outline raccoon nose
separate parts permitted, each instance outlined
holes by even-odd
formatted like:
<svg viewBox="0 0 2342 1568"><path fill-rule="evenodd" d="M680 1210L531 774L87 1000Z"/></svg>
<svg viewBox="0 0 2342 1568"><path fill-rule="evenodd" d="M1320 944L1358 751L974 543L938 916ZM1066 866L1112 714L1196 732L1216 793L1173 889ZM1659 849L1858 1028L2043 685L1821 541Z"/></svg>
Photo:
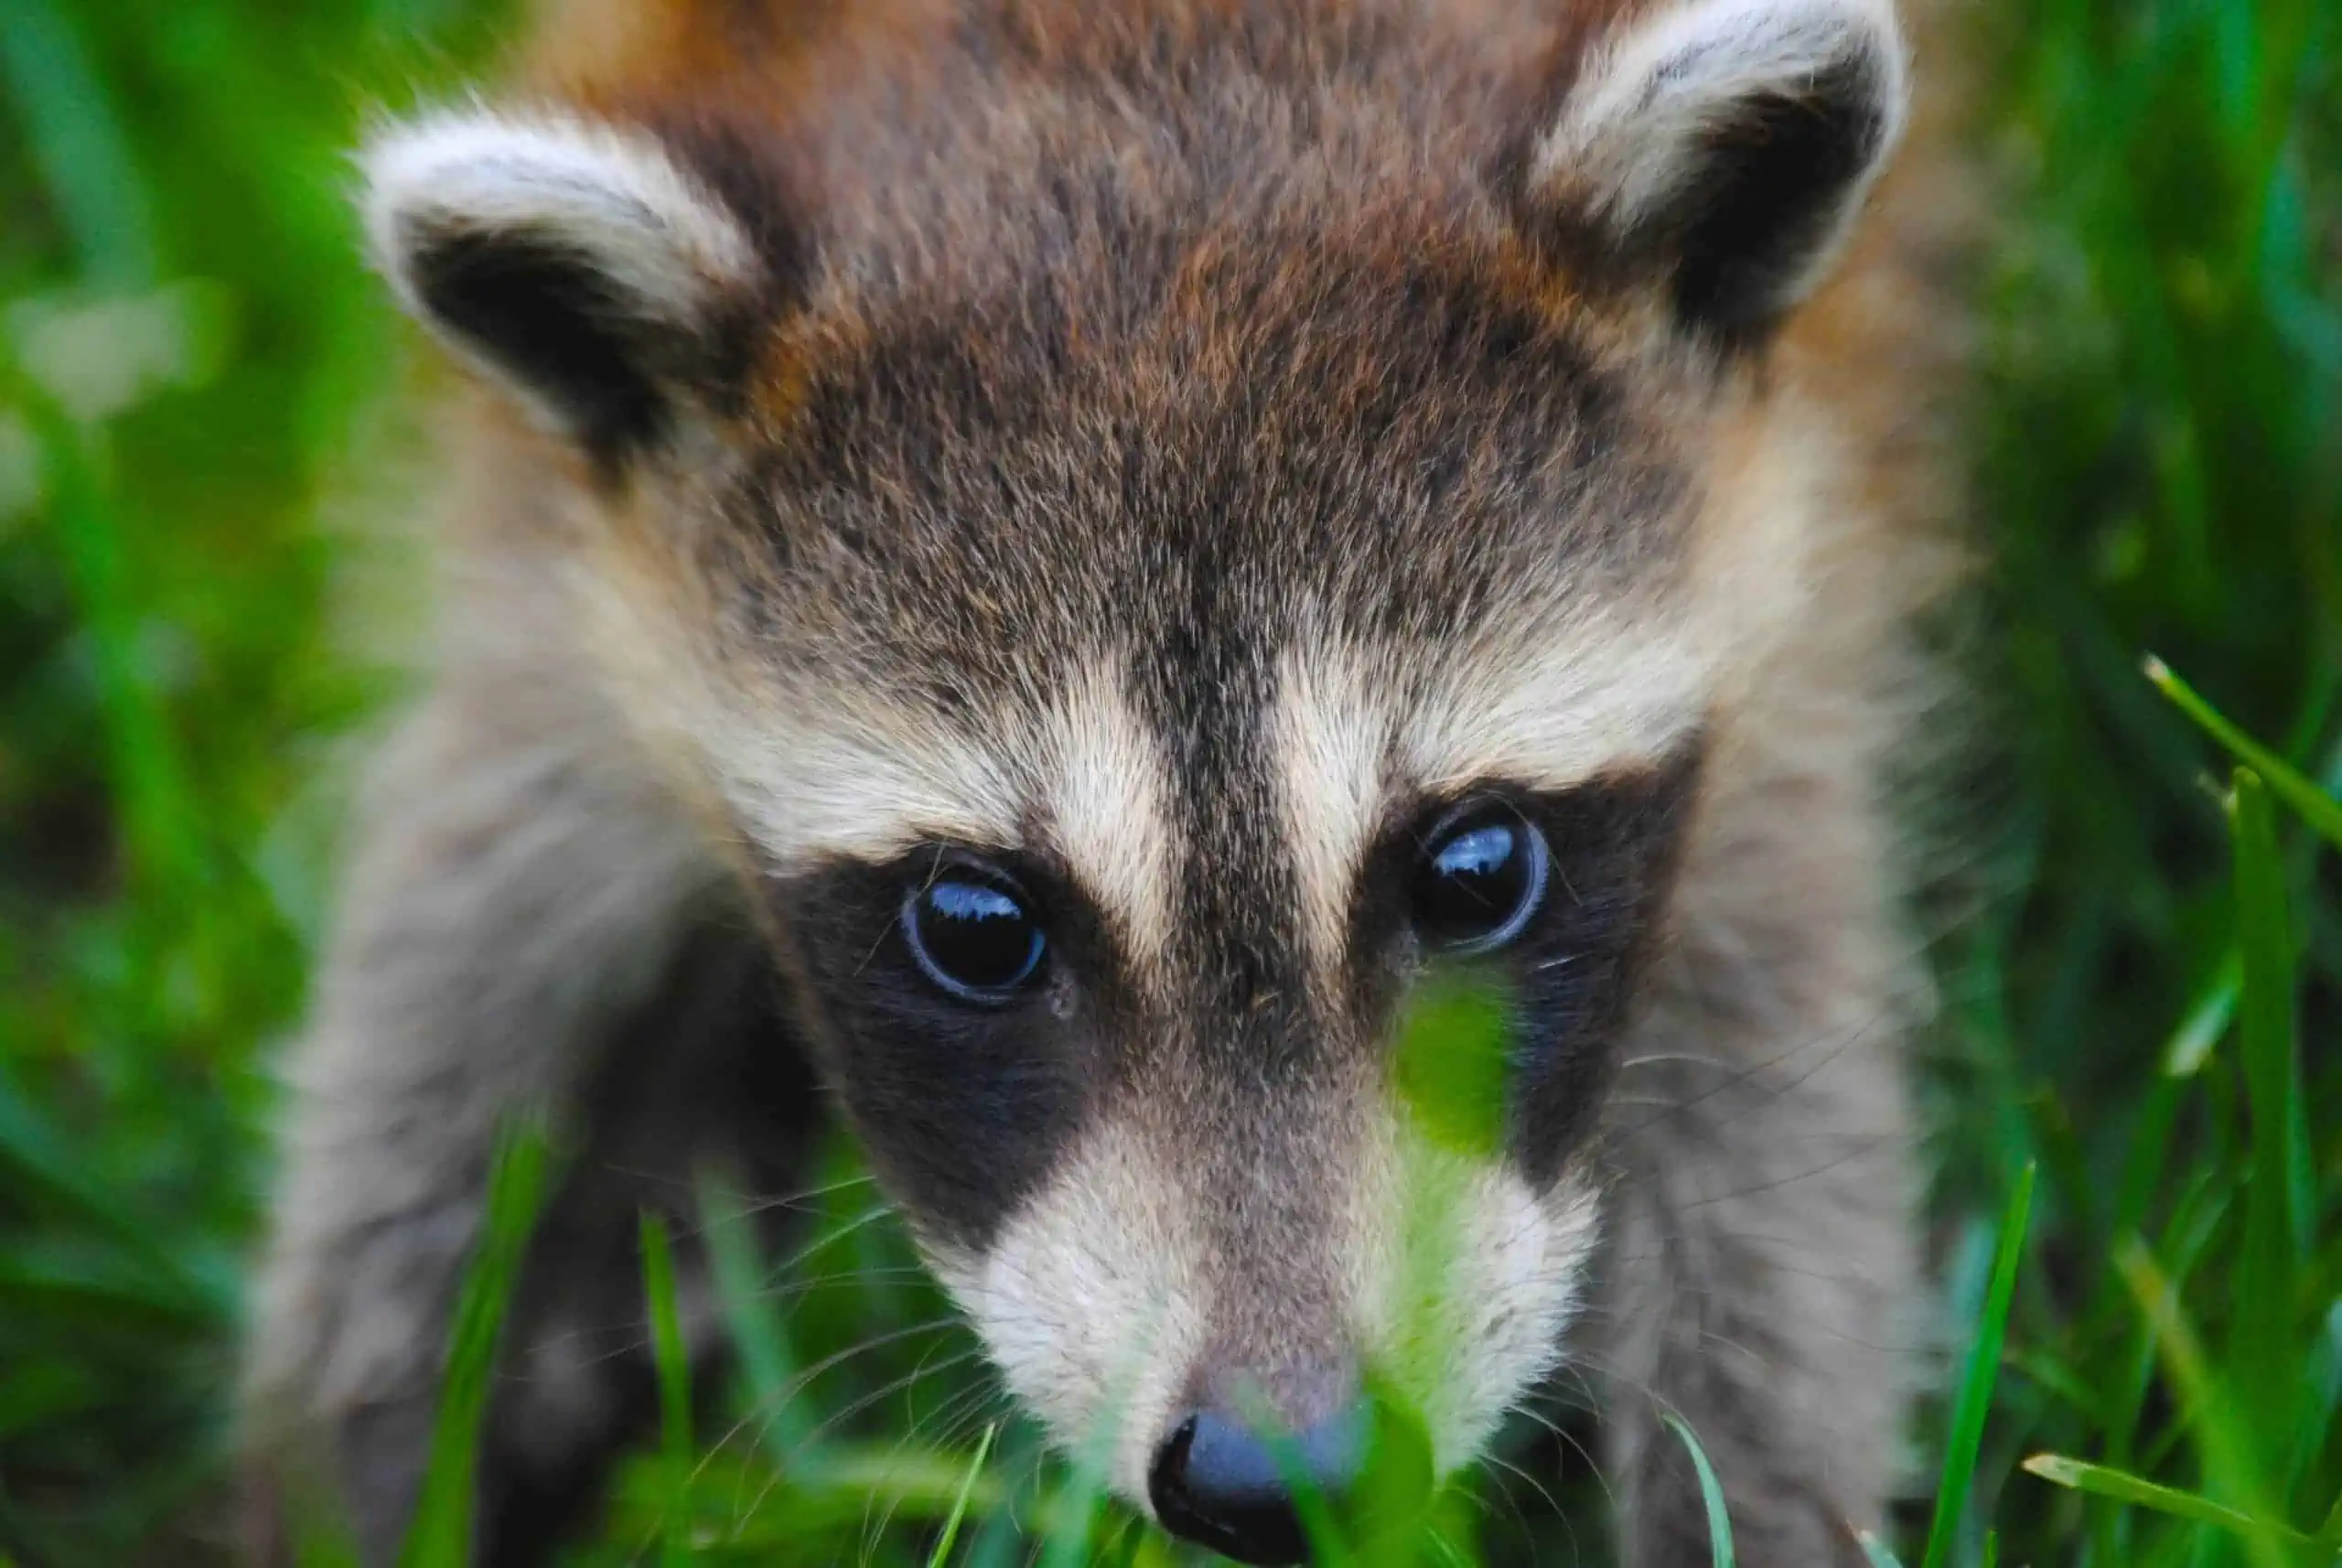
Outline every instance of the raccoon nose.
<svg viewBox="0 0 2342 1568"><path fill-rule="evenodd" d="M1149 1493L1157 1519L1171 1533L1242 1563L1267 1565L1299 1563L1306 1554L1306 1541L1289 1481L1297 1479L1329 1499L1343 1494L1355 1477L1365 1444L1369 1415L1361 1400L1283 1442L1272 1443L1237 1418L1208 1408L1187 1415L1157 1450L1150 1474Z"/></svg>

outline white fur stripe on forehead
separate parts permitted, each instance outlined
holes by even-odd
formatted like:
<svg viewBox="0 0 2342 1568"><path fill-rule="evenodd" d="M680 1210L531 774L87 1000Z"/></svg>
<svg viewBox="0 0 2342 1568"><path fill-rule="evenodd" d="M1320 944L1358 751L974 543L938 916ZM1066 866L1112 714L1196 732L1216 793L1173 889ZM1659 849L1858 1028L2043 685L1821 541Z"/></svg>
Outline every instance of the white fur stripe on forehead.
<svg viewBox="0 0 2342 1568"><path fill-rule="evenodd" d="M1120 678L1123 660L1094 663L1054 701L1042 723L1038 782L1049 846L1065 862L1099 908L1113 919L1129 957L1144 965L1163 953L1169 943L1173 920L1176 854L1167 776L1161 748L1134 712Z"/></svg>
<svg viewBox="0 0 2342 1568"><path fill-rule="evenodd" d="M769 859L790 869L835 855L883 862L928 842L1006 847L1019 843L1026 789L991 753L940 720L880 703L833 703L740 713L725 720L725 741L712 757L721 788L744 827Z"/></svg>
<svg viewBox="0 0 2342 1568"><path fill-rule="evenodd" d="M1352 894L1359 865L1384 811L1391 737L1399 718L1390 693L1371 679L1367 662L1343 648L1325 646L1286 650L1280 661L1275 710L1269 731L1278 761L1285 819L1301 901L1304 937L1322 972L1337 972L1346 949Z"/></svg>
<svg viewBox="0 0 2342 1568"><path fill-rule="evenodd" d="M1609 771L1656 762L1700 720L1713 673L1699 644L1659 618L1647 624L1599 612L1585 612L1556 628L1538 630L1491 626L1448 652L1399 733L1400 766L1411 784L1427 792L1447 792L1491 779L1542 789L1564 789Z"/></svg>
<svg viewBox="0 0 2342 1568"><path fill-rule="evenodd" d="M1119 683L1120 661L1106 659L1081 670L1039 713L994 714L982 742L934 714L865 693L777 699L710 727L731 738L714 761L736 813L770 857L788 865L838 854L881 861L926 843L962 843L980 847L1041 850L1058 857L1115 929L1130 957L1143 964L1160 953L1170 938L1176 854L1163 757Z"/></svg>
<svg viewBox="0 0 2342 1568"><path fill-rule="evenodd" d="M1321 965L1338 963L1346 941L1353 879L1395 791L1445 793L1486 782L1560 790L1610 770L1655 761L1699 719L1708 693L1708 664L1691 642L1668 630L1587 614L1560 628L1531 632L1488 628L1433 658L1428 670L1404 670L1334 642L1289 649L1281 660L1273 736L1307 938Z"/></svg>

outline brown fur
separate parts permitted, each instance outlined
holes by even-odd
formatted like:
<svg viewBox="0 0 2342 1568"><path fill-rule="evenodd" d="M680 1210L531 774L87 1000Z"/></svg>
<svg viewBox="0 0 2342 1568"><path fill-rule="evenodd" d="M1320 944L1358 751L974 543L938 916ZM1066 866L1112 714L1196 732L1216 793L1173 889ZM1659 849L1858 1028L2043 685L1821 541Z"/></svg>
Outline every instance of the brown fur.
<svg viewBox="0 0 2342 1568"><path fill-rule="evenodd" d="M1487 779L1560 791L1700 756L1663 869L1621 873L1641 911L1617 946L1617 1086L1533 1183L1466 1173L1476 1224L1533 1212L1542 1252L1489 1238L1474 1265L1537 1279L1558 1327L1605 1197L1599 1293L1573 1351L1606 1381L1606 1433L1629 1561L1662 1568L1706 1560L1690 1475L1655 1413L1682 1411L1719 1465L1753 1568L1857 1561L1849 1529L1881 1520L1913 1344L1910 1143L1896 1048L1923 1008L1882 779L1928 684L1908 626L1953 575L1942 402L1960 350L1950 268L1967 220L1939 15L1917 18L1921 94L1910 138L1832 281L1756 349L1685 336L1643 281L1574 252L1576 221L1524 188L1535 139L1601 47L1658 2L903 0L893 5L576 0L549 12L517 98L643 134L740 225L751 275L707 276L677 337L681 413L600 452L530 427L499 396L467 394L449 441L448 608L435 689L376 783L308 1042L252 1359L260 1442L321 1430L371 1555L384 1557L410 1503L437 1344L498 1116L547 1103L589 1143L788 1167L790 1144L693 1102L651 1133L596 1120L708 945L770 953L781 992L702 1031L800 1039L971 1310L1073 1362L1075 1343L985 1272L1009 1248L1074 1295L1164 1303L1164 1344L1259 1373L1298 1420L1392 1230L1382 1173L1404 1141L1378 1088L1392 979L1344 952L1348 877L1424 807ZM843 1070L855 1047L804 931L833 862L877 863L931 840L1019 853L1063 872L1120 958L1113 1072L1080 1087L1080 1121L1000 1221L944 1211L883 1102ZM525 1441L548 1420L620 1423L555 1356L505 1400L492 1456L522 1492L571 1462ZM566 1249L541 1247L533 1309L552 1323L593 1291L563 1273L612 1233L574 1200ZM799 1135L817 1113L795 1079L756 1109ZM1144 1369L1159 1409L1191 1396L1167 1349Z"/></svg>

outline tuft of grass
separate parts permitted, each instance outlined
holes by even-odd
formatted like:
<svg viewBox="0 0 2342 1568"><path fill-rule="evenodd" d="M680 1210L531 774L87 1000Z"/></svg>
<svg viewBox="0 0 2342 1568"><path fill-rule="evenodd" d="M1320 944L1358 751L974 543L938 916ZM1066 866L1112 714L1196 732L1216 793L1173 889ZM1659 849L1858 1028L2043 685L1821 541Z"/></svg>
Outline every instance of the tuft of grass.
<svg viewBox="0 0 2342 1568"><path fill-rule="evenodd" d="M2009 1316L2030 1219L2036 1169L2029 1164L2020 1175L1999 1235L1990 1285L1953 1411L1923 1563L1925 1568L1942 1568L1951 1561L1999 1372Z"/></svg>
<svg viewBox="0 0 2342 1568"><path fill-rule="evenodd" d="M401 1568L446 1568L469 1562L473 1534L478 1447L505 1316L546 1188L547 1144L543 1129L523 1122L509 1129L500 1139L489 1174L481 1233L459 1294L416 1517L401 1558Z"/></svg>
<svg viewBox="0 0 2342 1568"><path fill-rule="evenodd" d="M661 1411L660 1440L676 1504L661 1530L661 1560L667 1568L682 1568L692 1555L682 1523L682 1496L691 1478L694 1442L690 1370L682 1332L671 1243L664 1220L647 1211L639 1219L640 1253L653 1360Z"/></svg>

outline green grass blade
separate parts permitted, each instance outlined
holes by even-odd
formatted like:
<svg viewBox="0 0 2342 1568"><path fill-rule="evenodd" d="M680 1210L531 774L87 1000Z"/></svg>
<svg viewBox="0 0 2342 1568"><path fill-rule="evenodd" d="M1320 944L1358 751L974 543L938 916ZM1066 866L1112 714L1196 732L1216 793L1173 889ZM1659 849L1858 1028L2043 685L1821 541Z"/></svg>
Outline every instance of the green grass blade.
<svg viewBox="0 0 2342 1568"><path fill-rule="evenodd" d="M662 1218L647 1210L640 1218L640 1246L645 1294L661 1414L661 1441L670 1496L661 1538L661 1561L671 1568L689 1562L683 1493L691 1476L693 1434L690 1370L682 1329L671 1237Z"/></svg>
<svg viewBox="0 0 2342 1568"><path fill-rule="evenodd" d="M2164 1071L2172 1078L2192 1077L2208 1059L2234 1020L2240 985L2240 964L2233 950L2223 958L2212 981L2173 1033L2165 1047Z"/></svg>
<svg viewBox="0 0 2342 1568"><path fill-rule="evenodd" d="M774 1455L786 1456L800 1473L819 1463L813 1422L797 1398L799 1362L782 1315L774 1310L766 1287L769 1266L759 1241L757 1225L736 1197L722 1192L712 1181L702 1179L698 1195L702 1229L719 1307L740 1365L765 1446Z"/></svg>
<svg viewBox="0 0 2342 1568"><path fill-rule="evenodd" d="M983 1473L998 1431L998 1423L987 1424L974 1455L969 1465L934 1547L928 1559L928 1568L944 1568L954 1547L977 1481Z"/></svg>
<svg viewBox="0 0 2342 1568"><path fill-rule="evenodd" d="M470 1561L478 1451L501 1327L543 1198L548 1149L542 1128L519 1122L500 1136L489 1173L483 1230L459 1294L426 1471L413 1524L400 1559L402 1568L457 1568Z"/></svg>
<svg viewBox="0 0 2342 1568"><path fill-rule="evenodd" d="M2261 775L2270 789L2327 842L2342 849L2342 803L2233 725L2158 659L2150 656L2143 668L2150 682L2231 755Z"/></svg>
<svg viewBox="0 0 2342 1568"><path fill-rule="evenodd" d="M90 18L79 6L60 6L45 0L16 0L0 17L0 77L20 124L24 151L42 177L42 186L73 240L86 277L105 287L136 287L151 283L160 271L145 183L114 108L113 91L80 33Z"/></svg>
<svg viewBox="0 0 2342 1568"><path fill-rule="evenodd" d="M1690 1425L1672 1411L1663 1412L1662 1419L1676 1434L1689 1453L1698 1478L1709 1528L1714 1568L1734 1568L1735 1555L1730 1520L1723 1491L1709 1457Z"/></svg>
<svg viewBox="0 0 2342 1568"><path fill-rule="evenodd" d="M1924 1568L1945 1568L1966 1502L1996 1380L2017 1271L2030 1219L2036 1168L2029 1162L2020 1176L2001 1230L1992 1278L1949 1433L1937 1499L1923 1562Z"/></svg>
<svg viewBox="0 0 2342 1568"><path fill-rule="evenodd" d="M2239 768L2229 808L2233 843L2235 916L2242 969L2240 1023L2250 1122L2244 1242L2231 1350L2231 1392L2244 1402L2249 1429L2273 1448L2262 1455L2264 1468L2277 1465L2293 1424L2296 1238L2304 1230L2294 1211L2294 1133L2298 1090L2294 1055L2294 967L2283 880L2268 795L2253 771Z"/></svg>
<svg viewBox="0 0 2342 1568"><path fill-rule="evenodd" d="M2137 1238L2129 1238L2118 1244L2113 1260L2155 1336L2158 1354L2190 1423L2206 1476L2213 1489L2236 1498L2248 1517L2270 1517L2274 1513L2264 1501L2272 1493L2263 1482L2258 1452L2238 1423L2236 1404L2212 1370L2195 1331L2178 1306L2175 1290ZM2252 1568L2286 1568L2287 1558L2278 1542L2263 1533L2244 1537Z"/></svg>
<svg viewBox="0 0 2342 1568"><path fill-rule="evenodd" d="M2028 1473L2055 1485L2144 1508L2170 1516L2208 1525L2240 1536L2263 1535L2298 1541L2304 1539L2291 1528L2264 1521L2201 1496L2148 1481L2126 1472L2059 1455L2041 1454L2025 1459L2022 1467Z"/></svg>

